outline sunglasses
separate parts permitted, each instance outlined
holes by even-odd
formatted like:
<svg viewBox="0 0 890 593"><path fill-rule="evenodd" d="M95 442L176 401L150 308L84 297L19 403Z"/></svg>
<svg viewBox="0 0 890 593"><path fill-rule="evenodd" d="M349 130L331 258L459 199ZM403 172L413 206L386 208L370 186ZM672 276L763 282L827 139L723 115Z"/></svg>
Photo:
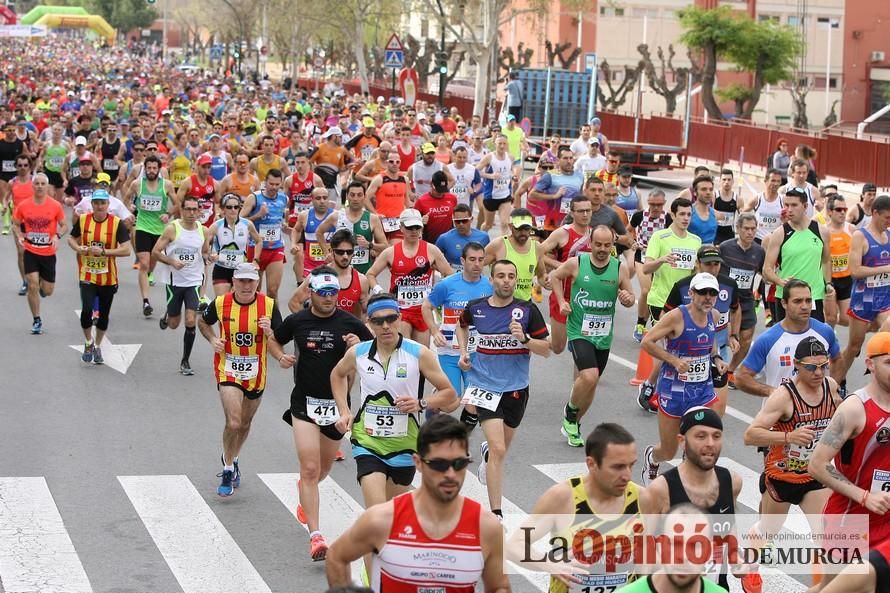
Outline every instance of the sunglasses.
<svg viewBox="0 0 890 593"><path fill-rule="evenodd" d="M832 208L833 211L840 212L847 212L848 210L848 208L844 207L843 208L839 207Z"/></svg>
<svg viewBox="0 0 890 593"><path fill-rule="evenodd" d="M399 314L389 314L391 315L378 316L374 317L374 316L369 317L368 320L372 325L378 326L382 326L385 324L392 325L397 322L399 318Z"/></svg>
<svg viewBox="0 0 890 593"><path fill-rule="evenodd" d="M451 460L445 459L422 459L423 463L425 464L433 470L440 473L445 473L450 468L456 471L464 470L473 461L468 457L460 457Z"/></svg>
<svg viewBox="0 0 890 593"><path fill-rule="evenodd" d="M815 372L816 370L823 369L829 365L830 361L826 361L822 363L816 364L807 364L796 361L800 366L803 369L809 372Z"/></svg>
<svg viewBox="0 0 890 593"><path fill-rule="evenodd" d="M332 249L333 252L337 255L353 255L354 253L354 249Z"/></svg>
<svg viewBox="0 0 890 593"><path fill-rule="evenodd" d="M718 291L714 289L705 289L701 290L693 289L694 292L699 295L704 296L711 296L715 297L718 295Z"/></svg>
<svg viewBox="0 0 890 593"><path fill-rule="evenodd" d="M467 218L463 219L453 219L453 223L456 224L461 224L470 223L471 219L470 218Z"/></svg>
<svg viewBox="0 0 890 593"><path fill-rule="evenodd" d="M545 171L548 171L554 169L554 166L550 165L551 166L542 166L541 169Z"/></svg>
<svg viewBox="0 0 890 593"><path fill-rule="evenodd" d="M404 228L409 231L421 231L423 227L421 226L405 226Z"/></svg>
<svg viewBox="0 0 890 593"><path fill-rule="evenodd" d="M239 210L241 207L238 205L227 205L223 207L227 210Z"/></svg>
<svg viewBox="0 0 890 593"><path fill-rule="evenodd" d="M613 164L617 164L621 162L618 160L609 160L606 162Z"/></svg>

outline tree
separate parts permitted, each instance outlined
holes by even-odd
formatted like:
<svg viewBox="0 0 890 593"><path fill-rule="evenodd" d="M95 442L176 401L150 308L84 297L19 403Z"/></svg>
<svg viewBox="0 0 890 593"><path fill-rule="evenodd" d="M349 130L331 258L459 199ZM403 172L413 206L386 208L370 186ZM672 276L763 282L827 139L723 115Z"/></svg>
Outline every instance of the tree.
<svg viewBox="0 0 890 593"><path fill-rule="evenodd" d="M788 89L792 98L792 127L802 129L808 129L809 125L807 113L807 105L806 101L808 93L813 87L812 81L801 73L796 67L788 84Z"/></svg>
<svg viewBox="0 0 890 593"><path fill-rule="evenodd" d="M499 63L500 72L507 74L511 71L530 67L531 61L534 51L530 48L524 48L524 42L519 42L517 49L516 56L514 56L513 48L508 47L501 50L501 53L498 61Z"/></svg>
<svg viewBox="0 0 890 593"><path fill-rule="evenodd" d="M90 11L103 17L113 27L123 34L133 29L149 27L158 17L157 13L153 7L143 0L87 0L83 5Z"/></svg>
<svg viewBox="0 0 890 593"><path fill-rule="evenodd" d="M571 69L571 65L575 61L582 51L581 47L576 47L566 56L562 55L572 47L572 42L557 43L554 47L550 40L545 40L545 48L547 55L547 62L550 67L558 67L564 69ZM561 64L556 64L557 58Z"/></svg>
<svg viewBox="0 0 890 593"><path fill-rule="evenodd" d="M659 63L658 69L653 61L647 44L640 44L637 48L642 57L641 63L643 71L651 89L665 99L665 111L667 115L673 115L677 106L677 97L686 91L687 76L692 73L692 84L697 83L701 78L701 72L691 55L689 57L692 67L674 67L673 60L676 54L672 43L668 47L667 60L663 50L659 45L656 53ZM668 74L673 78L673 84L668 83Z"/></svg>
<svg viewBox="0 0 890 593"><path fill-rule="evenodd" d="M642 63L638 64L636 67L630 66L625 66L623 79L617 88L612 85L612 69L607 60L603 60L600 65L600 71L601 69L608 94L604 93L599 81L596 82L597 93L601 106L604 111L612 111L626 102L627 95L632 91L642 72Z"/></svg>

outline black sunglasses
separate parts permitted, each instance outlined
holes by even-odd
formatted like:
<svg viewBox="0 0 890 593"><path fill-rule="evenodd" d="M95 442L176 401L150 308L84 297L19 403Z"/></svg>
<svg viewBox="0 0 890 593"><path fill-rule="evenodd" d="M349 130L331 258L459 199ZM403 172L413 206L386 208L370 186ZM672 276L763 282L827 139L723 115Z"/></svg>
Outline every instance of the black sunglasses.
<svg viewBox="0 0 890 593"><path fill-rule="evenodd" d="M392 314L388 315L372 317L369 317L368 320L371 324L377 326L381 326L385 324L385 323L391 325L397 322L399 318L399 314Z"/></svg>
<svg viewBox="0 0 890 593"><path fill-rule="evenodd" d="M717 290L713 289L705 289L701 290L693 289L693 291L697 294L704 296L704 295L711 296L716 296L720 293Z"/></svg>
<svg viewBox="0 0 890 593"><path fill-rule="evenodd" d="M456 224L461 224L468 223L472 220L469 218L465 218L467 219L453 219L453 223Z"/></svg>
<svg viewBox="0 0 890 593"><path fill-rule="evenodd" d="M337 255L353 255L354 253L354 249L332 249L333 252Z"/></svg>
<svg viewBox="0 0 890 593"><path fill-rule="evenodd" d="M242 207L238 205L227 205L223 207L227 210L238 210Z"/></svg>
<svg viewBox="0 0 890 593"><path fill-rule="evenodd" d="M468 457L460 457L451 460L445 459L421 459L425 464L435 471L441 473L445 473L450 467L456 471L460 471L466 468L473 461Z"/></svg>

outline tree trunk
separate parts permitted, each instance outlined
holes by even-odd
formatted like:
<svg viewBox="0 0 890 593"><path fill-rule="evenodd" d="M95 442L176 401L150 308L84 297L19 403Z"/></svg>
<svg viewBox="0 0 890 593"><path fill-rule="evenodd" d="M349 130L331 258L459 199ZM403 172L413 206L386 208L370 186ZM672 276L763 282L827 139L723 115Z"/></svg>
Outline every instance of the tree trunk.
<svg viewBox="0 0 890 593"><path fill-rule="evenodd" d="M369 86L367 64L365 52L365 23L362 15L356 15L354 36L353 43L355 59L362 93L369 93Z"/></svg>
<svg viewBox="0 0 890 593"><path fill-rule="evenodd" d="M672 117L677 107L677 100L676 95L670 93L664 95L666 115Z"/></svg>
<svg viewBox="0 0 890 593"><path fill-rule="evenodd" d="M490 65L492 48L490 47L484 47L476 54L475 58L477 66L476 75L474 99L473 115L482 117L488 105L491 84L490 75Z"/></svg>
<svg viewBox="0 0 890 593"><path fill-rule="evenodd" d="M701 84L701 96L702 104L710 116L719 120L724 118L714 95L714 87L716 80L716 69L717 61L716 50L712 45L703 49L704 58L703 62Z"/></svg>
<svg viewBox="0 0 890 593"><path fill-rule="evenodd" d="M751 95L746 103L742 118L748 120L752 119L753 112L760 98L764 84L762 70L758 69L754 74L754 78L751 91Z"/></svg>

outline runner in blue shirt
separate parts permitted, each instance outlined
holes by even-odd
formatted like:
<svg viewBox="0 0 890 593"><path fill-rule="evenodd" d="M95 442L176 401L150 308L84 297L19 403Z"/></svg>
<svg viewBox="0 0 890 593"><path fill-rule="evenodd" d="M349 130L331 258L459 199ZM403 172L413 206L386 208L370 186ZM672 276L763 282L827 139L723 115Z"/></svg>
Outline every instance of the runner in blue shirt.
<svg viewBox="0 0 890 593"><path fill-rule="evenodd" d="M435 246L440 249L455 272L460 272L462 268L462 260L465 246L472 242L478 243L484 247L488 245L491 239L488 233L472 227L472 215L470 207L464 204L458 204L454 209L452 217L454 228L441 235L435 242Z"/></svg>

